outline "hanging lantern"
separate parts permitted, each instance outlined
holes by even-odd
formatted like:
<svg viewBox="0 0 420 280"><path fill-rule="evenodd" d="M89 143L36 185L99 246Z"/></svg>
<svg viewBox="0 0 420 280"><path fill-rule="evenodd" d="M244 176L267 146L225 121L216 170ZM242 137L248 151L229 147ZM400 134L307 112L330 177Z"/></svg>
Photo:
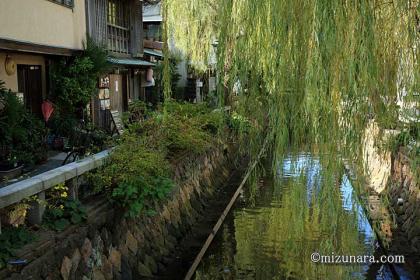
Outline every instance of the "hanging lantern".
<svg viewBox="0 0 420 280"><path fill-rule="evenodd" d="M12 57L8 55L5 60L5 70L7 74L8 75L10 76L15 74L16 70L16 64Z"/></svg>
<svg viewBox="0 0 420 280"><path fill-rule="evenodd" d="M53 103L48 100L45 100L42 104L42 112L45 122L49 122L48 121L54 111Z"/></svg>

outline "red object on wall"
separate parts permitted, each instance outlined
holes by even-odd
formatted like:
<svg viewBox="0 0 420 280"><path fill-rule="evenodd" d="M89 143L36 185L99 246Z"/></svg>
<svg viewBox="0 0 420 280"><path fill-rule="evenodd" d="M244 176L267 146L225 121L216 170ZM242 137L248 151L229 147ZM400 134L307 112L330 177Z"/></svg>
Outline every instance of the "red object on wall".
<svg viewBox="0 0 420 280"><path fill-rule="evenodd" d="M53 103L48 100L45 100L42 104L42 112L45 122L49 122L48 121L54 111Z"/></svg>

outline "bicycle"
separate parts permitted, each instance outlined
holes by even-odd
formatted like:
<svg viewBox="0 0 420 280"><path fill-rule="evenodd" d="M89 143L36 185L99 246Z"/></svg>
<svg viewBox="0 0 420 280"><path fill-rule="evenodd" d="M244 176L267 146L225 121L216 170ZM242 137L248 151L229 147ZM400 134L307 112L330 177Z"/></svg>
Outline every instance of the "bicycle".
<svg viewBox="0 0 420 280"><path fill-rule="evenodd" d="M65 165L79 160L94 153L90 152L96 148L100 150L104 149L103 148L104 142L103 138L98 136L94 133L94 129L88 128L85 124L84 120L81 120L81 124L80 127L75 127L73 134L73 140L72 142L74 146L67 148L67 157L63 160L62 165Z"/></svg>

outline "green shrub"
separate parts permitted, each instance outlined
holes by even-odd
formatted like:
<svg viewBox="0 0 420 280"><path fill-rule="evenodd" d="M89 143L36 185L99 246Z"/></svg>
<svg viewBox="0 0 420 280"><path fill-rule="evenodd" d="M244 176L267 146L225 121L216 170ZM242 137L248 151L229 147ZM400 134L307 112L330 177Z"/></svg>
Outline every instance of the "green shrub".
<svg viewBox="0 0 420 280"><path fill-rule="evenodd" d="M86 210L78 200L74 200L66 198L63 198L58 200L59 206L52 205L48 205L47 209L45 212L43 222L45 226L51 229L58 231L62 231L67 227L72 224L78 224L84 221L87 217Z"/></svg>
<svg viewBox="0 0 420 280"><path fill-rule="evenodd" d="M8 227L2 229L2 233L0 235L0 270L6 266L7 262L11 260L15 255L14 251L33 241L35 236L24 227Z"/></svg>
<svg viewBox="0 0 420 280"><path fill-rule="evenodd" d="M71 136L73 129L79 122L78 120L82 118L82 109L86 108L92 97L98 94L97 85L99 77L108 70L109 64L107 61L107 53L106 48L95 43L92 39L88 38L84 46L83 52L78 56L67 58L62 58L54 63L51 68L51 77L53 82L51 99L56 106L55 111L50 122L50 125L54 134L67 137Z"/></svg>
<svg viewBox="0 0 420 280"><path fill-rule="evenodd" d="M236 132L248 132L250 129L251 128L251 124L249 120L243 116L235 112L230 116L229 121L229 125L232 130Z"/></svg>
<svg viewBox="0 0 420 280"><path fill-rule="evenodd" d="M160 184L160 182L168 182L170 175L170 170L169 163L165 157L166 154L162 151L151 148L143 137L138 137L137 134L129 131L123 135L119 145L115 149L104 167L98 171L89 175L89 180L94 186L94 192L97 193L105 190L109 194L112 201L119 206L125 209L128 216L132 217L139 214L144 210L148 210L145 203L162 198L161 194L166 193L166 190L170 189L171 184Z"/></svg>
<svg viewBox="0 0 420 280"><path fill-rule="evenodd" d="M93 96L97 93L97 82L100 75L108 69L107 54L106 49L96 44L92 39L88 38L84 47L85 48L81 55L70 58L64 58L60 60L52 67L51 76L54 82L53 95L52 97L60 112L70 113L74 113L76 109L85 107Z"/></svg>
<svg viewBox="0 0 420 280"><path fill-rule="evenodd" d="M133 122L122 137L119 144L112 153L108 161L102 169L89 175L89 180L94 186L94 192L100 192L106 190L114 203L125 209L128 216L132 217L145 212L150 212L153 208L154 202L162 199L169 193L173 186L170 161L175 158L186 153L191 155L203 153L213 145L217 139L219 127L223 124L223 113L212 111L204 104L194 104L170 102L167 107L167 114L165 118L163 112L159 111L150 113L148 118L139 122Z"/></svg>
<svg viewBox="0 0 420 280"><path fill-rule="evenodd" d="M154 200L160 200L166 197L169 193L173 186L173 182L169 178L161 177L153 177L152 180L148 180L141 176L136 176L138 177L127 178L116 187L112 192L111 198L127 210L126 215L130 217L136 217L145 210L148 211L152 210L150 206L154 205L147 205L147 203L151 204Z"/></svg>
<svg viewBox="0 0 420 280"><path fill-rule="evenodd" d="M25 109L23 104L14 93L5 90L4 83L0 80L0 101L1 105L0 116L0 140L0 147L2 152L0 154L0 162L7 162L10 164L18 163L33 164L38 162L46 157L47 150L45 141L46 133L45 125L38 119Z"/></svg>
<svg viewBox="0 0 420 280"><path fill-rule="evenodd" d="M140 100L137 100L129 104L128 112L126 112L123 116L123 122L128 125L132 123L138 122L144 120L149 113L149 109L147 105L144 101Z"/></svg>
<svg viewBox="0 0 420 280"><path fill-rule="evenodd" d="M72 224L78 224L86 220L87 216L85 207L78 200L74 200L68 197L68 187L66 187L64 183L61 183L52 188L47 191L46 196L46 203L42 201L37 202L46 204L46 209L45 213L43 217L43 224L48 228L58 231L62 231L67 227Z"/></svg>

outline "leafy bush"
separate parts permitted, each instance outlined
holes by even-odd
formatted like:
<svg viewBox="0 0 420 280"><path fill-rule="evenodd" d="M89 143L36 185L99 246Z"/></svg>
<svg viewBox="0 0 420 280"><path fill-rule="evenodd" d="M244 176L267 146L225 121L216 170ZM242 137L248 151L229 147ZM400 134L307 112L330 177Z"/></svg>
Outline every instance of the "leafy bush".
<svg viewBox="0 0 420 280"><path fill-rule="evenodd" d="M63 59L59 61L57 65L56 64L51 78L55 81L54 99L59 108L63 110L67 109L71 111L78 107L83 107L89 102L96 89L97 78L96 75L92 75L94 67L93 63L89 57L77 57L70 60Z"/></svg>
<svg viewBox="0 0 420 280"><path fill-rule="evenodd" d="M53 98L55 103L57 104L61 112L71 113L75 113L76 109L85 107L89 102L92 96L97 93L96 85L99 77L108 67L106 48L96 45L92 39L88 38L85 46L84 52L79 56L59 60L52 69L51 77L54 82Z"/></svg>
<svg viewBox="0 0 420 280"><path fill-rule="evenodd" d="M210 147L216 138L214 137L223 123L223 113L216 111L212 111L204 104L195 104L187 103L169 102L166 108L168 116L164 119L162 115L157 115L143 123L141 127L133 126L142 134L149 138L151 143L156 143L163 147L160 149L165 149L169 155L173 157L184 152L195 153L201 153Z"/></svg>
<svg viewBox="0 0 420 280"><path fill-rule="evenodd" d="M48 127L50 128L50 132L54 135L59 136L64 136L69 137L75 126L77 126L79 122L76 117L72 114L66 114L59 111L61 110L56 110L50 119L48 123Z"/></svg>
<svg viewBox="0 0 420 280"><path fill-rule="evenodd" d="M17 228L13 227L2 228L2 232L0 235L0 270L6 266L7 262L11 260L14 256L14 251L33 241L35 236L25 228L21 226Z"/></svg>
<svg viewBox="0 0 420 280"><path fill-rule="evenodd" d="M135 217L144 210L150 210L145 203L150 203L156 200L160 200L166 197L169 193L173 186L173 182L169 178L161 177L153 177L150 182L141 176L131 178L127 178L114 189L112 193L112 199L122 206L127 210L127 216L131 217Z"/></svg>
<svg viewBox="0 0 420 280"><path fill-rule="evenodd" d="M167 107L166 116L161 111L150 113L146 120L132 123L113 152L105 166L98 172L89 174L89 181L94 184L96 193L107 189L112 201L126 210L127 215L132 217L144 212L150 212L153 202L161 200L169 193L173 186L171 175L170 161L183 153L198 154L206 151L217 139L217 131L223 121L223 113L212 111L205 105L198 105L170 102Z"/></svg>
<svg viewBox="0 0 420 280"><path fill-rule="evenodd" d="M127 125L132 123L141 121L145 119L149 113L149 109L147 105L144 101L140 100L136 100L129 105L128 112L123 116L123 120L126 125L127 123Z"/></svg>
<svg viewBox="0 0 420 280"><path fill-rule="evenodd" d="M78 224L87 219L86 211L80 202L81 201L70 199L68 196L68 188L62 183L49 190L47 193L47 208L44 215L43 220L44 225L49 228L58 231L62 231L67 227L72 224Z"/></svg>
<svg viewBox="0 0 420 280"><path fill-rule="evenodd" d="M51 229L58 231L62 231L67 227L72 224L78 224L84 221L87 217L85 208L82 205L79 200L73 200L65 198L59 201L60 205L57 207L49 205L44 215L44 225Z"/></svg>
<svg viewBox="0 0 420 280"><path fill-rule="evenodd" d="M5 162L11 164L18 163L33 164L45 158L47 153L45 141L46 131L44 124L27 111L22 103L14 93L5 90L4 83L0 80L0 102L1 106L0 115L0 135L3 135L0 139L0 145L1 149L0 156L0 162Z"/></svg>
<svg viewBox="0 0 420 280"><path fill-rule="evenodd" d="M250 121L243 116L235 112L234 112L230 118L229 119L229 125L232 130L236 132L247 132L251 128L251 124Z"/></svg>
<svg viewBox="0 0 420 280"><path fill-rule="evenodd" d="M98 45L89 37L84 46L84 50L81 55L69 58L63 58L55 62L51 69L51 75L53 84L51 100L56 104L56 109L51 120L51 126L53 134L68 137L68 133L71 132L74 127L82 117L83 111L93 96L97 95L97 83L100 76L108 69L109 65L107 61L107 50L102 46Z"/></svg>
<svg viewBox="0 0 420 280"><path fill-rule="evenodd" d="M120 145L116 147L105 166L99 172L89 174L89 180L95 187L95 192L99 192L104 189L108 191L113 202L127 210L127 215L131 217L140 214L142 210L147 210L146 203L161 198L170 184L165 184L161 185L160 182L168 182L170 174L169 169L169 164L163 152L149 147L143 138L138 136L134 133L127 132L123 135Z"/></svg>

